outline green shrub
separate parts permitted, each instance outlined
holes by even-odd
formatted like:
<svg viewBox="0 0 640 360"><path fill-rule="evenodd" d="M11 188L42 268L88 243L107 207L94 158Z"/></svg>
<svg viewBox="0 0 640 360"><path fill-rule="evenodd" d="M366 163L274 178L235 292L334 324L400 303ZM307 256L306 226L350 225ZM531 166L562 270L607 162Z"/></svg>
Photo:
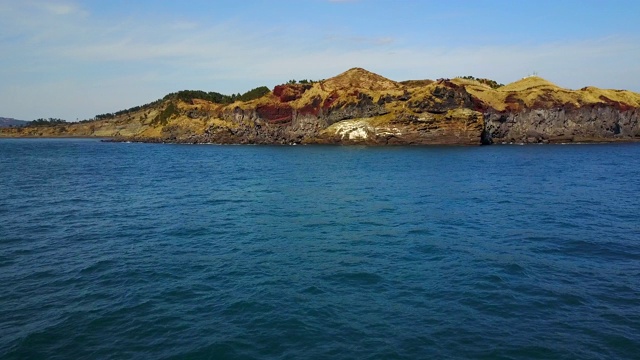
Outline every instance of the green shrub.
<svg viewBox="0 0 640 360"><path fill-rule="evenodd" d="M151 124L156 125L158 124L165 125L167 124L169 120L173 115L177 115L179 113L178 109L173 102L170 102L161 113L156 116L152 121Z"/></svg>

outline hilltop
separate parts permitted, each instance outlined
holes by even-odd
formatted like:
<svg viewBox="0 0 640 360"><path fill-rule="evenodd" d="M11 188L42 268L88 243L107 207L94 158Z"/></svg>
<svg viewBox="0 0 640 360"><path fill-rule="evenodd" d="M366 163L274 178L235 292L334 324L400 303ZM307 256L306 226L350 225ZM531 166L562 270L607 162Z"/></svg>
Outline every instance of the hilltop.
<svg viewBox="0 0 640 360"><path fill-rule="evenodd" d="M377 91L389 91L402 89L403 85L384 77L361 68L353 68L332 78L321 82L321 88L326 91L354 90Z"/></svg>
<svg viewBox="0 0 640 360"><path fill-rule="evenodd" d="M353 68L334 77L320 81L291 81L273 88L259 87L244 94L228 96L214 92L194 91L180 91L148 104L109 114L98 115L95 119L82 122L4 130L1 136L91 136L108 137L124 140L158 142L286 144L297 143L366 144L487 144L498 142L634 141L640 139L640 94L623 90L611 90L587 87L577 90L566 89L540 77L530 76L503 86L492 80L468 76L451 79L394 81L361 68Z"/></svg>
<svg viewBox="0 0 640 360"><path fill-rule="evenodd" d="M0 128L11 127L17 127L24 126L28 124L28 121L19 120L11 118L0 117Z"/></svg>

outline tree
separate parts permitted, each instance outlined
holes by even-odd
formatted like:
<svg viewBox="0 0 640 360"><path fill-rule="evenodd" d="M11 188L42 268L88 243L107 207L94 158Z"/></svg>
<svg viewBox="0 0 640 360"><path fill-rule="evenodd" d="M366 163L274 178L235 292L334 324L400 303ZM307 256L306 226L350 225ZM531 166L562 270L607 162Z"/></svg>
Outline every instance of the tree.
<svg viewBox="0 0 640 360"><path fill-rule="evenodd" d="M42 118L39 118L28 123L29 126L51 126L68 123L67 122L67 121L62 119L56 118L50 118L46 119Z"/></svg>

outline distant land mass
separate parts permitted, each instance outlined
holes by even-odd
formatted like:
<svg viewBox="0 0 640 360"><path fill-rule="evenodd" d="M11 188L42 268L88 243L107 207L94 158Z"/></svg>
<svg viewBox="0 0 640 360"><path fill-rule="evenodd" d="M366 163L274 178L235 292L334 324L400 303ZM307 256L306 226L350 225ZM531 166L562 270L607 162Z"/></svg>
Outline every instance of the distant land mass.
<svg viewBox="0 0 640 360"><path fill-rule="evenodd" d="M19 120L11 118L0 117L0 128L13 127L18 126L24 126L28 124L28 121Z"/></svg>
<svg viewBox="0 0 640 360"><path fill-rule="evenodd" d="M319 81L291 81L271 89L260 87L241 94L228 96L214 92L194 91L180 91L148 104L109 114L96 115L95 119L74 123L43 121L25 127L1 129L0 137L105 137L120 141L238 144L352 144L397 145L442 144L468 145L502 143L550 143L640 141L640 94L624 90L612 90L587 87L577 90L564 89L538 76L530 76L504 86L492 80L467 76L450 79L394 81L360 68L354 68L332 78Z"/></svg>

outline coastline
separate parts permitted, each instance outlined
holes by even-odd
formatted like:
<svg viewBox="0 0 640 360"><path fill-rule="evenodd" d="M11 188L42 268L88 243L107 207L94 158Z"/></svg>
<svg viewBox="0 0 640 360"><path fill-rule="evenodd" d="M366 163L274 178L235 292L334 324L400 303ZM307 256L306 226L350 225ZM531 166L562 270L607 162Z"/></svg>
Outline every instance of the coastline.
<svg viewBox="0 0 640 360"><path fill-rule="evenodd" d="M384 147L400 147L404 146L413 147L447 146L473 147L476 146L508 146L537 145L575 145L640 143L640 137L610 138L576 138L570 141L562 140L553 140L538 142L497 142L489 144L483 144L479 142L476 144L471 143L441 142L406 142L384 143L372 141L340 141L336 142L320 141L317 142L309 141L299 143L265 142L205 142L189 140L190 139L171 140L156 138L148 138L146 139L104 136L88 136L84 135L80 136L66 135L56 136L52 135L42 136L10 136L0 133L0 140L5 139L74 139L97 140L101 142L122 143L170 144L191 145L247 145L270 146L357 146Z"/></svg>
<svg viewBox="0 0 640 360"><path fill-rule="evenodd" d="M330 79L311 83L289 83L275 86L272 90L265 88L257 95L242 100L210 98L205 92L187 91L170 94L155 102L80 122L39 124L24 127L0 129L0 137L31 138L94 138L117 142L167 143L184 144L251 144L278 145L322 144L335 145L408 146L450 145L469 146L498 144L611 143L640 141L640 94L622 90L612 90L587 87L577 90L564 89L540 77L527 77L507 85L490 86L478 80L459 78L419 82L397 82L360 68L353 68Z"/></svg>

